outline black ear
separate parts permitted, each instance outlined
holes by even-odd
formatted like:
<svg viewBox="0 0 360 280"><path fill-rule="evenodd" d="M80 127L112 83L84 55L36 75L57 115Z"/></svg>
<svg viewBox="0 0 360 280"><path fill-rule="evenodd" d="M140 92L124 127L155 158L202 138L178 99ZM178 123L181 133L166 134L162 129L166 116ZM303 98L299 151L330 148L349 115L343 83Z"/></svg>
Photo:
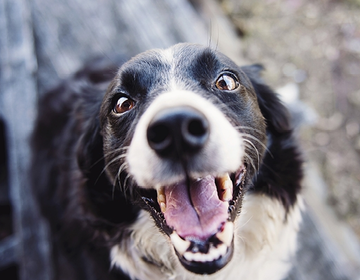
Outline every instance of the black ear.
<svg viewBox="0 0 360 280"><path fill-rule="evenodd" d="M93 174L97 167L103 169L103 143L100 126L99 116L100 108L107 86L114 77L119 66L123 61L122 57L114 57L114 59L102 58L93 59L87 63L84 67L76 73L72 79L75 82L71 89L81 97L77 109L76 109L78 121L81 124L82 134L78 143L77 150L77 158L78 164L82 172L87 175Z"/></svg>
<svg viewBox="0 0 360 280"><path fill-rule="evenodd" d="M85 125L84 131L79 141L77 148L77 160L81 171L87 176L91 176L92 174L96 174L98 169L102 169L104 165L103 158L103 142L102 137L100 131L100 124L97 116L89 119Z"/></svg>
<svg viewBox="0 0 360 280"><path fill-rule="evenodd" d="M268 141L267 152L264 157L263 162L257 176L254 179L254 191L267 194L277 199L281 200L286 209L289 210L292 205L294 205L297 199L297 195L301 189L302 169L302 158L297 144L292 135L292 129L290 123L290 116L286 108L281 102L277 95L264 83L260 76L263 67L260 65L245 66L242 69L249 78L253 86L257 96L260 109L267 122L267 133L270 141Z"/></svg>
<svg viewBox="0 0 360 280"><path fill-rule="evenodd" d="M260 109L267 122L267 127L274 132L282 133L287 132L291 130L290 119L290 115L287 109L282 103L277 95L270 87L266 85L261 77L261 71L263 70L263 66L258 64L253 65L241 67L242 71L247 75L251 82L257 96Z"/></svg>

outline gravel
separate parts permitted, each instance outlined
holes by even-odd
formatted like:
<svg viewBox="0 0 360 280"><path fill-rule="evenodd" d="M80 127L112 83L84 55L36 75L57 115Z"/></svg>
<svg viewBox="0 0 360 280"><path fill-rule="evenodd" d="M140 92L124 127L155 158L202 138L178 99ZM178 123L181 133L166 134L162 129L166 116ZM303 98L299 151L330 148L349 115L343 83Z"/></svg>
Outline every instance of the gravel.
<svg viewBox="0 0 360 280"><path fill-rule="evenodd" d="M232 21L242 39L243 56L253 63L261 62L265 67L264 77L272 87L278 88L288 84L295 84L299 89L301 100L316 113L316 120L312 125L302 126L300 136L307 159L317 164L328 186L327 201L334 209L340 219L347 222L360 238L360 0L323 0L319 1L305 0L269 0L265 1L243 0L220 0L222 7Z"/></svg>

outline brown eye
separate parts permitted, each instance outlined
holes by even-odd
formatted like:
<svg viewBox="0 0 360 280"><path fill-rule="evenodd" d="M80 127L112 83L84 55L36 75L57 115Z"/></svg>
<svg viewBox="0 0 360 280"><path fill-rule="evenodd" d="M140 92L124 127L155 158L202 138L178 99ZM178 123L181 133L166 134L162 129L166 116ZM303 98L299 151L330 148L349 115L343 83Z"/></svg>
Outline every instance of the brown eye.
<svg viewBox="0 0 360 280"><path fill-rule="evenodd" d="M117 101L113 110L114 110L114 113L121 114L122 114L130 110L135 106L135 102L133 100L126 97L120 97Z"/></svg>
<svg viewBox="0 0 360 280"><path fill-rule="evenodd" d="M234 90L239 87L239 83L232 75L228 74L222 74L217 80L215 84L216 88L220 90Z"/></svg>

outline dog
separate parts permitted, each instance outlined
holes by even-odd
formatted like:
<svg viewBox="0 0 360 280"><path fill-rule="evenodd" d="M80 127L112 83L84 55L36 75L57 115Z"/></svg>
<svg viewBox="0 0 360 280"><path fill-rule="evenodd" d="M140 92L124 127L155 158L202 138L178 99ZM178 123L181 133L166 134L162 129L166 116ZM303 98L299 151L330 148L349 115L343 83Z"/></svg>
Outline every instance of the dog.
<svg viewBox="0 0 360 280"><path fill-rule="evenodd" d="M41 98L39 102L39 112L32 140L33 153L32 184L44 216L49 221L52 239L52 253L56 279L218 279L282 279L289 273L296 248L297 233L301 219L301 200L302 156L291 126L291 117L277 96L261 79L261 65L240 67L223 54L211 48L193 44L181 43L166 49L151 50L138 55L121 65L109 65L98 61L88 65Z"/></svg>

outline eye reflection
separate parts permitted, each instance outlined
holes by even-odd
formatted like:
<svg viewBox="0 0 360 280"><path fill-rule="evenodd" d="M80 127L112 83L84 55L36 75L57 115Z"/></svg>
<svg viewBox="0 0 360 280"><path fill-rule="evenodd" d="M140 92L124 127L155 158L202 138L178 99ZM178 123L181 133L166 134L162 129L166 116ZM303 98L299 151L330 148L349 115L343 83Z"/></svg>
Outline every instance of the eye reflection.
<svg viewBox="0 0 360 280"><path fill-rule="evenodd" d="M120 97L117 101L114 107L113 111L118 114L122 114L126 112L131 110L135 105L135 101L127 97Z"/></svg>
<svg viewBox="0 0 360 280"><path fill-rule="evenodd" d="M216 88L220 90L234 90L239 87L239 83L232 75L228 74L222 74L217 80L215 84Z"/></svg>

